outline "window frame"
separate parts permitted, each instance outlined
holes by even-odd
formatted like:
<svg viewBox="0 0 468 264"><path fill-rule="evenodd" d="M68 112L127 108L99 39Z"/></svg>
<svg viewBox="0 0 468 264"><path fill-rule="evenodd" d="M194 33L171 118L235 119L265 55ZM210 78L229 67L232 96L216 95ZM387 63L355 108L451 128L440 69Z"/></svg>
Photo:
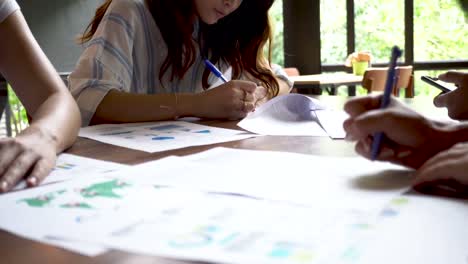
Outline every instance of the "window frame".
<svg viewBox="0 0 468 264"><path fill-rule="evenodd" d="M344 71L349 72L352 70L341 64L322 64L321 60L320 25L320 0L307 1L287 0L283 0L284 41L285 67L297 67L302 74L316 74L324 72ZM401 65L413 65L414 71L433 70L468 69L468 59L452 60L420 61L414 61L414 0L405 0L405 19L404 24L405 32L404 63ZM349 54L355 51L355 9L354 0L346 0L347 26L347 52ZM387 65L384 63L375 63L374 67L382 67Z"/></svg>

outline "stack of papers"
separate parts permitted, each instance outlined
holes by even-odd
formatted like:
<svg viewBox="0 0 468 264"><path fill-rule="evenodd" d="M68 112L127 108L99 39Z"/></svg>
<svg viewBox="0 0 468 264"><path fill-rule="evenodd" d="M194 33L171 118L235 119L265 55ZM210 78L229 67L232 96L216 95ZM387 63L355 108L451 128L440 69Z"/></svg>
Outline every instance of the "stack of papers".
<svg viewBox="0 0 468 264"><path fill-rule="evenodd" d="M0 196L0 209L6 213L0 219L0 228L24 237L40 241L92 256L110 249L188 260L228 263L360 263L440 263L447 259L450 263L461 263L466 257L468 234L464 221L468 216L468 205L466 201L414 196L407 193L412 171L385 162L372 162L361 158L329 157L276 152L215 148L198 154L182 157L170 157L140 165L130 166L109 172L98 171L74 179L7 194Z"/></svg>
<svg viewBox="0 0 468 264"><path fill-rule="evenodd" d="M329 136L336 139L345 137L345 132L343 128L343 122L348 116L344 111L331 109L316 99L298 94L289 94L276 97L261 106L251 113L238 124L238 126L251 132L264 135L301 136Z"/></svg>

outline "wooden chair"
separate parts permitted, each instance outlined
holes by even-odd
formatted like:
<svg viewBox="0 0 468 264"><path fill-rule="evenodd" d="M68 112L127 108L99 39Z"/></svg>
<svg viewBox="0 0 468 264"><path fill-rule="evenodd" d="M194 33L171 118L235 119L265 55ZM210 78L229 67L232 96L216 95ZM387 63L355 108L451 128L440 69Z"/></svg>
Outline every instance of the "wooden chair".
<svg viewBox="0 0 468 264"><path fill-rule="evenodd" d="M299 76L300 74L298 69L294 67L288 67L284 68L285 73L289 76Z"/></svg>
<svg viewBox="0 0 468 264"><path fill-rule="evenodd" d="M396 69L396 77L397 79L392 91L393 95L399 96L400 92L400 89L405 89L405 98L414 98L414 93L413 66L397 66ZM387 75L388 68L369 68L365 73L363 77L362 86L367 90L368 94L374 91L384 91Z"/></svg>

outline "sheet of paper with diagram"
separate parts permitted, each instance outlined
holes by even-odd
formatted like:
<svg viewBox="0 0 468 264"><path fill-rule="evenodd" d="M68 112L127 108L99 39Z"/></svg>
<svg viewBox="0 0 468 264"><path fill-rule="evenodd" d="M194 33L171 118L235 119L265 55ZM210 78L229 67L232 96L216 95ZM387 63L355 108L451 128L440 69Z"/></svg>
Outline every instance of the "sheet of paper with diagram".
<svg viewBox="0 0 468 264"><path fill-rule="evenodd" d="M88 177L97 174L103 174L111 172L127 167L128 166L123 164L93 159L70 154L62 153L57 158L56 165L50 173L41 183L41 185L56 182L75 179L84 177ZM15 190L23 189L26 187L26 183L23 181L18 184L15 188Z"/></svg>
<svg viewBox="0 0 468 264"><path fill-rule="evenodd" d="M345 133L342 127L343 122L347 117L344 111L340 110L332 109L316 99L298 94L289 94L275 97L259 107L238 123L238 126L248 131L263 135L305 136L320 136L324 137L329 136L333 138L344 138Z"/></svg>
<svg viewBox="0 0 468 264"><path fill-rule="evenodd" d="M218 261L228 263L274 263L280 260L296 263L314 263L319 260L340 258L356 241L364 242L369 233L365 227L375 225L380 211L348 209L328 208L324 205L307 207L256 199L163 187L146 181L141 181L128 169L128 179L110 176L64 182L30 190L6 195L0 199L0 208L7 208L11 213L0 220L0 226L4 229L32 238L42 232L43 242L56 241L63 241L103 248L112 248L147 254L193 260ZM36 221L27 221L33 217ZM344 236L335 236L335 232Z"/></svg>
<svg viewBox="0 0 468 264"><path fill-rule="evenodd" d="M79 136L85 137L106 143L128 148L149 152L157 152L187 147L219 143L238 140L253 137L257 135L238 130L227 129L208 126L182 121L164 121L160 122L123 124L107 124L87 127L80 129Z"/></svg>
<svg viewBox="0 0 468 264"><path fill-rule="evenodd" d="M414 228L409 234L433 228L445 234L444 244L452 239L457 242L449 259L458 260L464 256L468 235L464 230L465 222L451 222L450 227L438 218L448 215L456 219L467 219L467 203L436 198L428 203L425 197L414 197L410 195L396 195L377 208L329 207L325 197L322 202L307 206L275 201L228 195L195 191L184 188L173 188L157 185L157 177L151 182L133 173L135 167L101 177L64 182L6 195L0 198L0 207L11 212L0 219L0 227L20 235L35 234L40 230L45 238L97 247L117 249L137 253L181 259L226 263L287 263L296 264L307 263L374 263L381 258L373 252L384 250L400 263L405 255L413 258L418 255L409 247L398 247L401 252L394 257L386 244L377 246L383 237L388 240L406 238L405 232L387 232L405 225ZM436 242L439 232L429 233L423 236L409 237L409 241L428 249L423 256L427 263L438 263L432 259L440 260L440 250L431 251L432 246L441 246ZM420 221L421 217L430 218L433 213L441 216L433 221ZM167 170L175 168L177 162L165 164ZM35 221L27 221L34 217Z"/></svg>

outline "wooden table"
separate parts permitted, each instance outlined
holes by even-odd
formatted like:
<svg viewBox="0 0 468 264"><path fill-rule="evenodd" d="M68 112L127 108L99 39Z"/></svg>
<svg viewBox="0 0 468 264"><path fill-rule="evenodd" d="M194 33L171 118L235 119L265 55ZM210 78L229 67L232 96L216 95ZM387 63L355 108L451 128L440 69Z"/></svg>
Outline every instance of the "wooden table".
<svg viewBox="0 0 468 264"><path fill-rule="evenodd" d="M353 97L356 93L355 90L355 86L362 83L363 76L360 76L348 73L335 73L333 74L323 74L305 75L293 76L289 77L294 81L294 87L297 88L300 93L305 90L309 89L313 87L320 87L326 89L330 95L337 95L337 88L342 85L348 85L348 95Z"/></svg>
<svg viewBox="0 0 468 264"><path fill-rule="evenodd" d="M195 153L219 146L242 149L282 151L310 154L337 156L356 156L353 144L342 140L332 140L327 137L304 137L282 136L265 136L206 146L201 146L156 153L148 153L106 144L81 137L67 152L73 154L104 160L129 164L136 164L165 157L169 155L186 155ZM165 259L157 257L137 255L119 251L112 251L93 258L72 253L66 250L21 238L4 231L0 231L0 263L10 264L23 263L60 263L77 264L86 263L103 264L154 263L179 264L188 262ZM432 98L404 99L418 109L433 112L439 111L432 107ZM346 98L335 96L324 96L319 99L332 106L342 106ZM226 128L236 128L237 121L204 121L203 124ZM5 210L2 214L8 214ZM29 222L35 219L28 219Z"/></svg>

